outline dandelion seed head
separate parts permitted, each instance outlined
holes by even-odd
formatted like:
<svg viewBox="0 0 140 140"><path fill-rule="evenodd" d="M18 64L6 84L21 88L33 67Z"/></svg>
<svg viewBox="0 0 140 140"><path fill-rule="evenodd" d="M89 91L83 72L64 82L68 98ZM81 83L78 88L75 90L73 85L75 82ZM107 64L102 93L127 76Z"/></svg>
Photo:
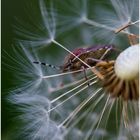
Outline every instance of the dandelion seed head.
<svg viewBox="0 0 140 140"><path fill-rule="evenodd" d="M103 44L106 42L112 44L121 33L129 34L132 32L127 28L121 31L117 34L114 32L121 26L131 21L133 8L128 8L131 2L131 1L124 2L119 0L115 1L111 0L110 6L114 6L114 13L106 9L101 5L97 5L97 10L92 2L91 3L93 13L89 10L88 0L77 0L73 3L72 1L53 1L54 3L44 0L40 0L39 3L41 23L33 28L30 26L32 30L18 28L18 33L25 38L17 41L20 42L19 48L24 55L21 59L19 52L16 52L17 56L16 67L16 80L22 83L15 90L11 91L11 95L9 98L10 102L16 105L21 114L19 118L24 122L23 132L21 136L25 136L29 139L38 140L38 139L45 140L64 140L71 139L69 140L78 139L84 140L93 139L113 139L114 137L120 139L127 136L117 133L120 131L123 133L135 118L138 115L137 110L137 101L130 101L128 100L124 101L119 95L112 99L110 91L106 90L99 82L98 77L88 69L84 70L86 71L87 80L83 75L83 71L68 71L67 73L57 70L53 70L50 68L34 64L33 62L44 62L51 64L53 60L58 68L62 63L63 55L67 53L72 54L73 50L86 44L84 48L88 47L88 44ZM54 55L49 53L47 45L53 50ZM41 46L43 48L44 53L39 52L36 48L40 48ZM55 47L61 51L60 55L55 49ZM101 16L95 16L97 12ZM106 82L111 79L112 78L107 78ZM113 123L114 127L109 128ZM125 9L128 9L125 15ZM47 46L46 53L44 50ZM123 129L120 128L122 123ZM58 58L62 56L62 60ZM133 135L133 131L129 134ZM34 31L37 27L38 30ZM69 43L71 45L65 45ZM110 85L110 83L106 85Z"/></svg>

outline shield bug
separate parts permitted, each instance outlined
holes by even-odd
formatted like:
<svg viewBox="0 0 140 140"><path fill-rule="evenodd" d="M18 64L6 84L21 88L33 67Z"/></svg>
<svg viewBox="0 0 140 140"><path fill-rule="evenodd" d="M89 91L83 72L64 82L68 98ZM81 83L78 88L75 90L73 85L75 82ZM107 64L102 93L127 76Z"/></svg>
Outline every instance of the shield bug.
<svg viewBox="0 0 140 140"><path fill-rule="evenodd" d="M81 69L87 69L85 68L89 67L82 62L83 61L90 66L96 66L94 65L98 62L106 59L110 51L111 52L113 50L118 50L112 45L93 45L93 46L85 48L79 48L75 49L72 53L74 54L68 54L68 56L66 56L64 60L64 64L61 67L61 68L63 71L64 72L69 71L73 71ZM81 59L82 61L80 61ZM75 57L76 56L78 57Z"/></svg>
<svg viewBox="0 0 140 140"><path fill-rule="evenodd" d="M86 77L85 69L89 68L88 67L88 66L92 67L96 65L96 63L101 61L106 60L107 57L109 53L110 52L114 50L117 51L115 50L119 51L112 45L95 45L85 48L76 48L76 49L72 51L73 52L69 54L65 57L63 65L59 66L58 67L50 64L40 62L36 61L34 63L48 66L56 69L60 69L63 72L74 71L78 70L83 69L85 76Z"/></svg>

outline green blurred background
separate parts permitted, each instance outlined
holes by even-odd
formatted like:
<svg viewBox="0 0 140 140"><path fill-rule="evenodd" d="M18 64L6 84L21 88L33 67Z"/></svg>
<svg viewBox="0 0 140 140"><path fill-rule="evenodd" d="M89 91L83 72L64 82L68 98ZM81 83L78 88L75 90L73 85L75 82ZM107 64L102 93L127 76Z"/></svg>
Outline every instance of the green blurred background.
<svg viewBox="0 0 140 140"><path fill-rule="evenodd" d="M12 53L11 50L12 44L14 44L15 35L13 31L13 26L15 22L15 17L21 17L24 15L24 11L25 5L30 1L26 0L2 0L2 28L1 26L2 32L2 55L4 55L3 52L3 50L9 53L9 54ZM10 104L7 103L6 99L9 89L12 88L13 83L12 78L14 78L10 72L10 70L6 70L8 69L3 65L2 66L2 97L1 101L2 105L2 112L1 110L2 116L2 121L1 119L2 125L2 140L11 140L10 135L11 137L12 127L13 129L15 124L16 125L13 119L13 113L14 111ZM6 63L6 59L2 57L2 63Z"/></svg>

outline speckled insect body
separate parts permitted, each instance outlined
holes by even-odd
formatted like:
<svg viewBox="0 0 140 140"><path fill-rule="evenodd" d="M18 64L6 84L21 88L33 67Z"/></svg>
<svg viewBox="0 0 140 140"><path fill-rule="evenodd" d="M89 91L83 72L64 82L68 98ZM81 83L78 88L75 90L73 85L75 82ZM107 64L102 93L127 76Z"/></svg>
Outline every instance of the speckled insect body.
<svg viewBox="0 0 140 140"><path fill-rule="evenodd" d="M39 64L51 67L52 68L58 69L62 71L63 72L74 71L82 69L85 71L85 69L89 66L91 67L96 65L98 61L99 62L103 60L108 60L108 58L107 58L109 53L111 53L114 49L114 51L118 51L118 49L117 49L112 45L93 45L93 46L85 48L84 47L82 48L77 48L67 55L64 59L64 63L60 66L56 66L42 62L36 61L32 63ZM85 65L86 64L88 65Z"/></svg>
<svg viewBox="0 0 140 140"><path fill-rule="evenodd" d="M61 68L62 68L63 72L69 71L73 71L78 70L82 68L86 69L87 67L82 61L84 61L85 63L92 67L93 66L98 62L102 60L105 60L107 55L111 50L115 50L116 49L112 46L114 45L97 45L95 46L96 45L86 48L79 48L75 49L72 53L74 54L70 54L64 59L64 63ZM77 59L75 56L77 56L79 59ZM80 60L79 60L80 59L82 60L81 62Z"/></svg>

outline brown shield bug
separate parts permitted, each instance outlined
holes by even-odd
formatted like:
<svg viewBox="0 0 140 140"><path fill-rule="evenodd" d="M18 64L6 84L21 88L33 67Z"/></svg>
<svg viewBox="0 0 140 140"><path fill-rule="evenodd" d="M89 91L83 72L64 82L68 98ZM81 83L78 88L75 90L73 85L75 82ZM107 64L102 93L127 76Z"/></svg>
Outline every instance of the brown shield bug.
<svg viewBox="0 0 140 140"><path fill-rule="evenodd" d="M64 64L61 67L61 68L63 71L64 72L69 71L73 71L78 70L82 68L86 69L87 67L82 61L84 61L85 63L92 67L93 65L94 67L97 62L107 59L106 58L108 53L113 50L118 50L112 45L93 45L93 46L86 48L79 48L75 49L72 53L74 54L68 54L68 56L66 56L64 60ZM75 56L77 56L79 59L77 59ZM81 62L80 60L79 60L80 59L82 60Z"/></svg>
<svg viewBox="0 0 140 140"><path fill-rule="evenodd" d="M59 67L49 64L36 61L34 63L48 66L53 68L62 70L62 72L74 71L78 70L83 69L84 73L85 73L85 69L89 67L87 66L88 65L91 67L95 66L97 62L99 62L105 60L106 60L107 57L109 53L110 52L114 50L117 51L115 50L119 51L112 45L95 45L85 48L76 48L73 52L72 50L72 54L68 54L65 58L64 60L64 64L60 66L57 66ZM85 74L85 78L87 79L86 74ZM86 64L87 64L87 65L84 65Z"/></svg>

